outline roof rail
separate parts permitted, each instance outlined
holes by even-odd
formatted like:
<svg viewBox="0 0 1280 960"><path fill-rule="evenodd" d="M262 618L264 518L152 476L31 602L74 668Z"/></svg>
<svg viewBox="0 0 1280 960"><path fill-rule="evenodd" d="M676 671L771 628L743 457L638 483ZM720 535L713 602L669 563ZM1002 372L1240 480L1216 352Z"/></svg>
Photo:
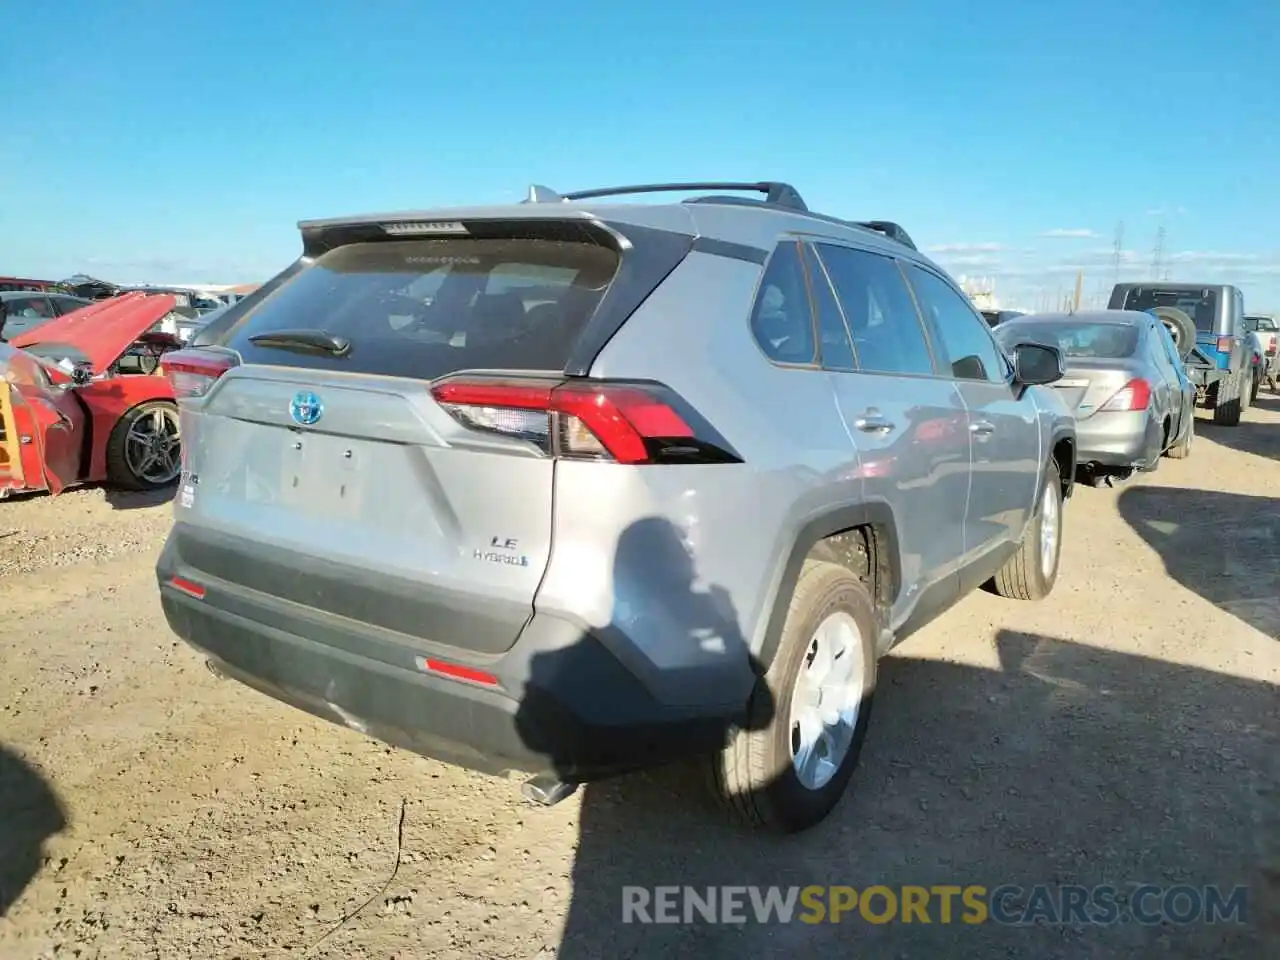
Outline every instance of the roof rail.
<svg viewBox="0 0 1280 960"><path fill-rule="evenodd" d="M544 187L531 187L527 202L543 202L556 199L571 201L631 194L666 192L687 192L709 190L728 190L757 192L765 195L764 202L807 213L808 208L796 189L788 183L772 181L748 182L718 182L714 181L631 185L596 189L559 194Z"/></svg>
<svg viewBox="0 0 1280 960"><path fill-rule="evenodd" d="M853 222L853 225L875 231L908 247L913 250L917 249L916 245L905 229L895 222L880 220Z"/></svg>

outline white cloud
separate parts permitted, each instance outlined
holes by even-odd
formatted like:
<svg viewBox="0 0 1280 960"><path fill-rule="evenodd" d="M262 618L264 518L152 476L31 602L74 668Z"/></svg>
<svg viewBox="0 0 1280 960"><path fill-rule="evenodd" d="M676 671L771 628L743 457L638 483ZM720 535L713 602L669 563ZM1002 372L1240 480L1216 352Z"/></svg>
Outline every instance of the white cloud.
<svg viewBox="0 0 1280 960"><path fill-rule="evenodd" d="M937 254L968 254L1001 252L1004 248L1002 244L991 242L979 242L977 243L956 243L935 245L926 248L926 252Z"/></svg>
<svg viewBox="0 0 1280 960"><path fill-rule="evenodd" d="M1258 310L1280 310L1280 251L1258 252L1211 250L1165 250L1157 274L1153 249L1122 249L1117 260L1116 250L1096 243L1068 246L1069 253L1053 253L1059 248L1047 245L1040 250L1005 247L989 252L940 253L935 259L954 276L975 275L993 278L1000 303L1010 308L1055 309L1073 292L1078 274L1083 274L1084 304L1090 307L1104 307L1114 281L1146 281L1161 279L1238 284L1244 291L1247 307ZM952 244L946 248L969 251L976 245Z"/></svg>
<svg viewBox="0 0 1280 960"><path fill-rule="evenodd" d="M987 269L1000 266L1004 261L996 255L977 253L979 254L968 254L946 255L938 258L940 263L944 264L949 269L967 268L971 270L976 268Z"/></svg>
<svg viewBox="0 0 1280 960"><path fill-rule="evenodd" d="M1269 259L1280 261L1280 257L1269 258L1261 254L1255 253L1224 252L1214 251L1183 251L1171 253L1168 258L1171 262L1199 263L1219 265L1242 264L1265 262Z"/></svg>
<svg viewBox="0 0 1280 960"><path fill-rule="evenodd" d="M1095 238L1099 235L1094 231L1087 228L1056 228L1044 232L1042 235L1047 238L1064 239L1088 239Z"/></svg>
<svg viewBox="0 0 1280 960"><path fill-rule="evenodd" d="M261 282L279 272L288 262L218 259L202 260L194 258L168 257L147 252L136 256L91 254L82 256L71 256L55 261L34 261L17 274L59 280L80 272L118 283L223 283Z"/></svg>

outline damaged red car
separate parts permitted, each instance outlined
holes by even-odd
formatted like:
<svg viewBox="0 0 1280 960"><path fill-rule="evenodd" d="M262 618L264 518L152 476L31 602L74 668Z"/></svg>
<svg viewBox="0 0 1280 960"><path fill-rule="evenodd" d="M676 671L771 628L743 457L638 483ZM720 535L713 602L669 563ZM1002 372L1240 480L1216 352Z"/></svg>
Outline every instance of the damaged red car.
<svg viewBox="0 0 1280 960"><path fill-rule="evenodd" d="M46 491L55 495L76 484L100 482L131 490L156 490L175 481L181 470L179 423L171 382L160 371L160 357L182 345L179 338L152 328L176 306L174 296L132 293L105 300L39 325L0 345L0 498L17 491Z"/></svg>

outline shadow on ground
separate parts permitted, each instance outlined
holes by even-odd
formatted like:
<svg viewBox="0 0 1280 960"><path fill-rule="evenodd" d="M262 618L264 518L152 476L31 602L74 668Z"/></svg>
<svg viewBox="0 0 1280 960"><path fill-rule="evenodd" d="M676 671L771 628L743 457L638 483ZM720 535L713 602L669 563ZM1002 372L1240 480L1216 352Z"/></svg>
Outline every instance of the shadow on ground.
<svg viewBox="0 0 1280 960"><path fill-rule="evenodd" d="M176 482L155 490L147 491L130 491L107 487L103 488L106 502L115 510L122 510L143 509L162 505L169 502L174 498L177 488Z"/></svg>
<svg viewBox="0 0 1280 960"><path fill-rule="evenodd" d="M155 490L147 491L130 491L103 485L101 487L105 501L115 510L128 510L150 508L172 501L177 491L177 484L173 483ZM46 491L29 491L25 490L8 494L3 501L12 503L43 499L48 499L51 495ZM92 489L92 486L78 486L67 489L66 493L78 490Z"/></svg>
<svg viewBox="0 0 1280 960"><path fill-rule="evenodd" d="M1121 516L1161 556L1168 574L1179 584L1272 638L1280 639L1280 497L1265 497L1201 490L1139 486L1124 490L1118 501ZM1280 425L1265 426L1280 435Z"/></svg>
<svg viewBox="0 0 1280 960"><path fill-rule="evenodd" d="M0 917L4 916L43 864L43 845L46 840L66 827L66 818L61 805L53 789L36 770L10 749L0 745Z"/></svg>
<svg viewBox="0 0 1280 960"><path fill-rule="evenodd" d="M559 954L560 958L833 956L1090 958L1123 956L1256 957L1280 955L1280 872L1277 691L1276 687L1048 637L1001 631L996 640L1002 667L996 670L893 656L883 662L872 729L850 793L826 824L792 838L752 835L731 826L681 774L665 771L588 786L583 805L572 902ZM1247 924L979 925L943 924L934 900L931 923L872 924L855 914L838 923L759 924L749 915L744 925L622 923L623 886L795 885L982 886L1137 884L1249 886Z"/></svg>
<svg viewBox="0 0 1280 960"><path fill-rule="evenodd" d="M1272 460L1280 460L1280 423L1263 423L1252 419L1247 411L1240 423L1233 427L1215 425L1209 412L1197 418L1196 428L1198 433L1213 442L1232 449ZM1258 410L1280 413L1280 396L1271 393L1264 386L1253 406Z"/></svg>

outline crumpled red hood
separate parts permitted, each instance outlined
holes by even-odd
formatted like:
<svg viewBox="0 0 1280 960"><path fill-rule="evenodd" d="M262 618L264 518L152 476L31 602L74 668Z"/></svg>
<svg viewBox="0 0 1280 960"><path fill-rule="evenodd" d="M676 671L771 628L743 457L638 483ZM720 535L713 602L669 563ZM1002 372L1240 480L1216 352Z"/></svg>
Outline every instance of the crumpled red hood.
<svg viewBox="0 0 1280 960"><path fill-rule="evenodd" d="M132 292L95 303L44 323L9 340L11 346L21 348L39 345L65 345L72 348L87 360L95 374L103 374L144 333L176 307L176 298L170 294L149 295L143 292Z"/></svg>

